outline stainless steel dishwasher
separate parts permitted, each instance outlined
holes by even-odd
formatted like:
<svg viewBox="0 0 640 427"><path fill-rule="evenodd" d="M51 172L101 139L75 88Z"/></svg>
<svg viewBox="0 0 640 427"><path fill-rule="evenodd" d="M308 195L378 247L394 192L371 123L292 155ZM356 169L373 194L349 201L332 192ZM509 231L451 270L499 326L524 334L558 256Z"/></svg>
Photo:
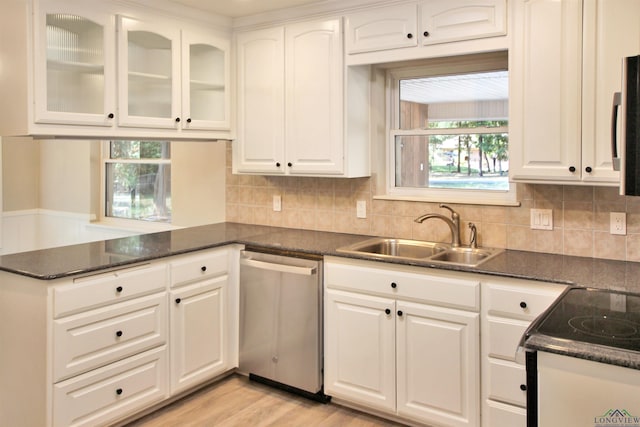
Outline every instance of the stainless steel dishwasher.
<svg viewBox="0 0 640 427"><path fill-rule="evenodd" d="M303 255L292 256L279 253L266 253L246 250L241 253L240 268L240 329L239 372L249 374L251 379L304 395L315 400L328 402L329 398L323 392L322 267L321 258L310 259Z"/></svg>

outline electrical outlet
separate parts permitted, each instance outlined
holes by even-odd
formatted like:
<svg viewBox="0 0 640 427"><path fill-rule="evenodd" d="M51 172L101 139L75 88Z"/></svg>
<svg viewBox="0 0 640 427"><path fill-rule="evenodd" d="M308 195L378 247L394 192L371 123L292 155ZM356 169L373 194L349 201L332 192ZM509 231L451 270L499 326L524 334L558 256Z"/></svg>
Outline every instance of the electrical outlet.
<svg viewBox="0 0 640 427"><path fill-rule="evenodd" d="M553 218L552 209L530 209L530 229L553 230Z"/></svg>
<svg viewBox="0 0 640 427"><path fill-rule="evenodd" d="M626 212L610 212L610 234L617 235L626 235Z"/></svg>
<svg viewBox="0 0 640 427"><path fill-rule="evenodd" d="M356 214L357 218L365 218L367 217L366 212L366 201L364 200L358 200L356 206Z"/></svg>
<svg viewBox="0 0 640 427"><path fill-rule="evenodd" d="M279 195L274 195L273 198L273 211L280 212L282 208L281 200L281 196Z"/></svg>

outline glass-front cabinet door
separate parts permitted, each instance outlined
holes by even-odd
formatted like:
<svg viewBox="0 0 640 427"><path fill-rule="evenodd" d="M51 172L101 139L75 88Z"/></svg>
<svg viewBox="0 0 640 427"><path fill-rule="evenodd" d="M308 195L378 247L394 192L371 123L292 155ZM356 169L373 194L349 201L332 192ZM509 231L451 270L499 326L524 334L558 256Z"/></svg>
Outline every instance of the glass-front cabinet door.
<svg viewBox="0 0 640 427"><path fill-rule="evenodd" d="M34 40L35 44L34 67L35 98L34 121L40 123L71 124L105 126L113 126L115 111L115 25L113 16L94 7L90 8L77 1L60 1L53 3L41 2L35 12Z"/></svg>
<svg viewBox="0 0 640 427"><path fill-rule="evenodd" d="M211 34L184 30L182 34L182 70L183 74L182 93L182 114L185 121L183 125L184 129L217 130L229 129L230 94L229 87L229 56L230 42Z"/></svg>
<svg viewBox="0 0 640 427"><path fill-rule="evenodd" d="M160 24L153 24L125 17L118 16L118 86L119 126L170 128L180 128L182 119L180 112L180 29Z"/></svg>

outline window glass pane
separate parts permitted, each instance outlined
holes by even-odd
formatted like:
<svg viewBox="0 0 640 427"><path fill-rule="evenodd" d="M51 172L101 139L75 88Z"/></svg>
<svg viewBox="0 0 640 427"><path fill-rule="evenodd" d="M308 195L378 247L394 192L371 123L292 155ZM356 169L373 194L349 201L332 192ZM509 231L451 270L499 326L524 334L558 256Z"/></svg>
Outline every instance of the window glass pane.
<svg viewBox="0 0 640 427"><path fill-rule="evenodd" d="M413 78L399 80L400 108L400 118L399 129L407 130L412 129L473 127L483 126L477 122L496 121L508 121L508 71L503 71Z"/></svg>
<svg viewBox="0 0 640 427"><path fill-rule="evenodd" d="M467 189L509 191L507 146L508 136L504 133L495 133L485 134L472 133L457 135L404 135L395 137L395 187L430 188Z"/></svg>
<svg viewBox="0 0 640 427"><path fill-rule="evenodd" d="M107 216L121 218L165 222L170 222L171 218L171 165L154 164L109 163L106 166Z"/></svg>
<svg viewBox="0 0 640 427"><path fill-rule="evenodd" d="M165 141L110 141L110 159L170 159L170 143Z"/></svg>

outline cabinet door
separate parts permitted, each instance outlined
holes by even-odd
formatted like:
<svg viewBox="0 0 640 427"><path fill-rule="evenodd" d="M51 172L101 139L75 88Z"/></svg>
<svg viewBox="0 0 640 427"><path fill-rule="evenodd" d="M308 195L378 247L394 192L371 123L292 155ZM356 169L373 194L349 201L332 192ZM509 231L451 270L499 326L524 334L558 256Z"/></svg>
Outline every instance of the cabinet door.
<svg viewBox="0 0 640 427"><path fill-rule="evenodd" d="M476 426L480 423L479 354L479 314L426 305L403 302L397 302L397 400L398 414L425 422L450 426Z"/></svg>
<svg viewBox="0 0 640 427"><path fill-rule="evenodd" d="M284 154L284 27L273 28L237 34L238 116L238 135L237 144L234 148L234 161L235 171L242 172L273 173L284 173L286 169Z"/></svg>
<svg viewBox="0 0 640 427"><path fill-rule="evenodd" d="M229 74L229 54L230 50L229 41L205 32L198 32L191 30L182 30L182 108L183 128L207 130L229 129L230 101Z"/></svg>
<svg viewBox="0 0 640 427"><path fill-rule="evenodd" d="M180 99L180 32L176 27L136 20L128 17L118 16L118 103L119 109L118 122L119 126L166 128L178 128L181 120L179 103Z"/></svg>
<svg viewBox="0 0 640 427"><path fill-rule="evenodd" d="M581 179L581 134L582 0L518 0L513 2L512 47L510 51L510 121L509 125L510 177L515 180L535 180L576 181Z"/></svg>
<svg viewBox="0 0 640 427"><path fill-rule="evenodd" d="M228 363L227 352L227 331L228 327L226 307L226 293L227 275L218 278L197 283L193 285L181 288L170 293L170 315L172 344L171 349L171 393L173 394L188 388L225 371Z"/></svg>
<svg viewBox="0 0 640 427"><path fill-rule="evenodd" d="M36 2L34 32L35 53L34 57L35 109L34 121L40 123L77 124L82 125L113 126L115 110L115 24L113 15L101 10L100 6L93 5L89 7L83 1Z"/></svg>
<svg viewBox="0 0 640 427"><path fill-rule="evenodd" d="M317 22L296 24L286 27L285 59L286 85L286 129L285 140L287 168L289 173L300 174L339 174L343 172L343 67L341 27L339 19Z"/></svg>
<svg viewBox="0 0 640 427"><path fill-rule="evenodd" d="M348 15L345 22L346 28L346 50L348 54L417 46L417 7L415 3L396 5L389 7L373 9Z"/></svg>
<svg viewBox="0 0 640 427"><path fill-rule="evenodd" d="M430 0L420 4L421 22L420 32L422 45L427 45L486 37L506 35L506 26L507 16L505 0Z"/></svg>
<svg viewBox="0 0 640 427"><path fill-rule="evenodd" d="M584 0L584 32L583 109L583 175L585 181L610 182L619 183L619 172L613 171L611 141L611 114L613 94L621 91L622 81L622 58L640 54L640 26L637 21L640 16L640 3L636 0ZM586 167L591 167L591 172L585 172Z"/></svg>
<svg viewBox="0 0 640 427"><path fill-rule="evenodd" d="M395 377L395 306L394 300L327 289L325 296L325 393L340 397L372 407L389 411L395 411L396 402Z"/></svg>

